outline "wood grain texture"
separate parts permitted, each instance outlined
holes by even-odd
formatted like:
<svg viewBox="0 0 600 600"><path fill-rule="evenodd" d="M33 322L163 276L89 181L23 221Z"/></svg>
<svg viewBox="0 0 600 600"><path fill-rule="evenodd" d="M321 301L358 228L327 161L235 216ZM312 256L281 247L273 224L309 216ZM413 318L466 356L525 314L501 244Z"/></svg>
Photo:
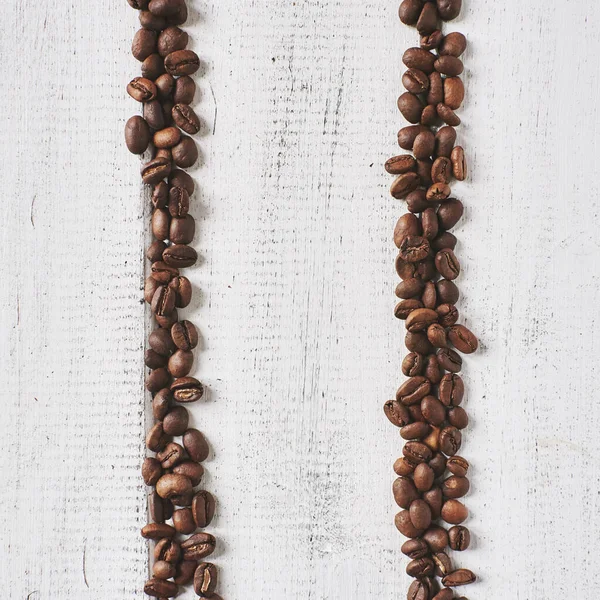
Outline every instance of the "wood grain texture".
<svg viewBox="0 0 600 600"><path fill-rule="evenodd" d="M220 501L213 529L221 540L216 554L223 599L350 600L403 598L408 582L393 521L392 466L402 444L380 409L401 380L402 326L393 317L395 277L392 229L404 206L388 197L383 161L397 151L394 135L403 122L394 105L401 88L401 52L416 41L416 33L398 23L396 3L384 0L194 1L188 30L204 63L196 108L206 122L194 212L200 223L195 246L204 259L191 273L197 298L185 314L198 324L204 338L195 371L210 388L207 400L192 408L194 421L214 447L204 483ZM0 53L5 84L0 143L5 222L0 234L0 327L3 373L1 435L8 453L2 462L0 576L12 600L143 598L147 547L137 534L145 519L145 493L139 475L145 425L142 368L145 311L140 301L148 208L137 175L138 161L122 144L122 125L138 108L123 91L138 65L127 52L138 21L124 0L105 3L11 0L5 4ZM478 572L480 583L468 590L469 598L535 600L596 597L588 578L600 565L595 548L600 521L597 381L598 217L595 194L598 128L597 27L600 5L591 1L558 0L549 8L534 1L465 1L464 15L448 28L464 30L471 42L465 57L467 93L460 140L467 149L472 177L454 188L467 207L457 251L463 266L460 307L465 323L481 336L482 352L466 361L467 409L472 417L463 453L473 464L473 489L467 499L475 544L457 562Z"/></svg>

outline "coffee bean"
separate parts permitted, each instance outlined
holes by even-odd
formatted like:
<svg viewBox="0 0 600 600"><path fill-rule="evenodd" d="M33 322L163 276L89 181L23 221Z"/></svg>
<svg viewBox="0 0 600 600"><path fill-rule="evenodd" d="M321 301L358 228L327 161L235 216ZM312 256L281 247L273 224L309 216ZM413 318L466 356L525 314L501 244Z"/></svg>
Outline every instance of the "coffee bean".
<svg viewBox="0 0 600 600"><path fill-rule="evenodd" d="M177 465L172 469L173 473L183 475L191 480L192 486L198 485L201 481L203 477L204 473L204 468L200 464L190 460L185 460Z"/></svg>
<svg viewBox="0 0 600 600"><path fill-rule="evenodd" d="M406 568L406 572L409 576L414 577L421 578L433 575L435 570L435 566L431 558L427 557L425 558L417 559L412 561L408 564Z"/></svg>
<svg viewBox="0 0 600 600"><path fill-rule="evenodd" d="M407 596L407 600L430 600L430 590L423 580L416 579L411 585L408 591Z"/></svg>
<svg viewBox="0 0 600 600"><path fill-rule="evenodd" d="M195 221L192 216L189 214L182 218L173 218L170 223L169 238L174 244L188 244L193 241L195 234Z"/></svg>
<svg viewBox="0 0 600 600"><path fill-rule="evenodd" d="M428 327L427 331L427 335L428 339L434 347L438 348L442 348L447 346L447 341L446 332L443 326L438 323L434 323Z"/></svg>
<svg viewBox="0 0 600 600"><path fill-rule="evenodd" d="M436 355L432 354L426 357L425 362L425 369L424 376L429 380L432 385L438 385L442 379L443 373Z"/></svg>
<svg viewBox="0 0 600 600"><path fill-rule="evenodd" d="M399 130L398 135L398 143L400 147L406 150L412 150L414 141L418 134L424 131L428 131L428 128L422 125L410 125Z"/></svg>
<svg viewBox="0 0 600 600"><path fill-rule="evenodd" d="M151 128L157 130L165 128L165 118L163 109L161 103L157 100L152 100L152 101L145 103L143 107L143 115L148 124Z"/></svg>
<svg viewBox="0 0 600 600"><path fill-rule="evenodd" d="M432 600L453 600L454 596L454 595L451 589L445 588L439 592L434 596Z"/></svg>
<svg viewBox="0 0 600 600"><path fill-rule="evenodd" d="M416 528L412 523L409 512L408 510L404 510L396 514L395 521L395 525L398 530L406 537L411 538L415 538L420 537L423 531Z"/></svg>
<svg viewBox="0 0 600 600"><path fill-rule="evenodd" d="M127 122L125 128L125 139L128 150L134 154L142 154L147 150L151 136L148 124L141 116L136 115L130 118Z"/></svg>
<svg viewBox="0 0 600 600"><path fill-rule="evenodd" d="M431 173L433 162L429 157L424 159L419 159L417 162L417 172L421 180L421 184L425 187L429 186L432 182ZM408 204L408 198L407 201Z"/></svg>
<svg viewBox="0 0 600 600"><path fill-rule="evenodd" d="M462 441L462 436L460 431L454 427L450 426L443 429L440 434L440 446L443 453L447 456L454 456L460 449Z"/></svg>
<svg viewBox="0 0 600 600"><path fill-rule="evenodd" d="M157 33L154 31L146 29L139 29L136 33L133 39L132 48L132 54L137 60L141 62L156 51L157 43Z"/></svg>
<svg viewBox="0 0 600 600"><path fill-rule="evenodd" d="M169 203L168 207L170 215L175 218L183 218L188 214L190 202L188 193L185 189L177 187L172 187L169 193Z"/></svg>
<svg viewBox="0 0 600 600"><path fill-rule="evenodd" d="M167 265L178 268L182 268L189 267L195 264L197 260L197 252L190 246L179 244L173 244L166 249L163 254L163 260Z"/></svg>
<svg viewBox="0 0 600 600"><path fill-rule="evenodd" d="M176 26L182 25L186 22L188 17L188 13L187 6L184 0L182 0L177 12L173 15L169 16L167 19L168 23L174 25L178 25Z"/></svg>
<svg viewBox="0 0 600 600"><path fill-rule="evenodd" d="M403 427L411 422L410 414L406 408L398 400L388 400L384 406L384 412L390 422L398 427Z"/></svg>
<svg viewBox="0 0 600 600"><path fill-rule="evenodd" d="M450 327L456 323L458 319L459 315L458 311L454 305L445 303L440 305L436 308L439 318L439 322L442 326L446 327Z"/></svg>
<svg viewBox="0 0 600 600"><path fill-rule="evenodd" d="M133 8L139 10L147 8L149 0L127 0L129 5Z"/></svg>
<svg viewBox="0 0 600 600"><path fill-rule="evenodd" d="M399 477L394 481L392 489L395 501L402 508L407 509L411 506L412 502L419 498L419 495L412 480L407 477Z"/></svg>
<svg viewBox="0 0 600 600"><path fill-rule="evenodd" d="M216 540L212 535L205 533L197 533L192 536L183 542L182 542L181 546L183 553L184 560L199 560L213 553L216 545Z"/></svg>
<svg viewBox="0 0 600 600"><path fill-rule="evenodd" d="M424 5L416 25L417 31L421 36L428 35L437 29L438 20L439 18L437 8L434 2L426 2Z"/></svg>
<svg viewBox="0 0 600 600"><path fill-rule="evenodd" d="M168 176L171 169L171 161L161 157L157 157L143 165L141 172L143 183L152 185L156 184L163 179Z"/></svg>
<svg viewBox="0 0 600 600"><path fill-rule="evenodd" d="M174 582L179 585L183 586L188 584L192 582L197 565L197 561L193 560L185 561L186 560L179 562L176 566L176 574L174 578Z"/></svg>
<svg viewBox="0 0 600 600"><path fill-rule="evenodd" d="M430 127L434 126L437 122L438 118L437 112L435 106L428 105L424 107L421 117L420 123L425 126ZM422 181L423 185L427 185L431 182L430 169L428 176L424 178L422 177Z"/></svg>
<svg viewBox="0 0 600 600"><path fill-rule="evenodd" d="M156 420L162 421L169 411L170 411L172 402L172 394L168 388L163 388L157 392L152 401L152 407L153 415Z"/></svg>
<svg viewBox="0 0 600 600"><path fill-rule="evenodd" d="M153 236L158 240L163 240L168 239L170 224L170 215L166 209L155 209L152 214L151 225Z"/></svg>
<svg viewBox="0 0 600 600"><path fill-rule="evenodd" d="M435 62L434 67L436 71L450 78L460 75L464 69L462 61L458 58L451 55L439 56Z"/></svg>
<svg viewBox="0 0 600 600"><path fill-rule="evenodd" d="M175 104L172 110L172 117L177 126L187 133L193 135L197 134L200 130L200 121L197 115L189 105L183 104Z"/></svg>
<svg viewBox="0 0 600 600"><path fill-rule="evenodd" d="M409 513L413 525L418 529L426 530L430 526L432 518L430 506L423 500L421 499L415 499L410 505ZM433 574L429 572L427 573L423 573L422 576Z"/></svg>
<svg viewBox="0 0 600 600"><path fill-rule="evenodd" d="M174 506L181 507L190 507L192 503L193 495L193 490L184 493L180 495L175 495L169 499Z"/></svg>
<svg viewBox="0 0 600 600"><path fill-rule="evenodd" d="M429 549L426 543L421 539L410 539L403 543L401 550L403 554L414 560L429 555Z"/></svg>
<svg viewBox="0 0 600 600"><path fill-rule="evenodd" d="M156 457L161 463L162 469L169 469L184 460L185 454L183 447L175 442L168 443L164 449L157 453ZM163 425L163 432L164 430L164 423Z"/></svg>
<svg viewBox="0 0 600 600"><path fill-rule="evenodd" d="M459 569L451 573L442 579L442 584L448 587L452 587L466 585L474 583L476 581L476 577L473 572L467 569Z"/></svg>
<svg viewBox="0 0 600 600"><path fill-rule="evenodd" d="M408 69L403 75L402 82L407 91L413 94L421 94L427 91L429 87L429 78L424 72L417 69Z"/></svg>
<svg viewBox="0 0 600 600"><path fill-rule="evenodd" d="M396 394L396 400L406 406L418 403L427 395L428 395L431 389L431 385L423 376L419 376L415 377L411 377L401 385Z"/></svg>
<svg viewBox="0 0 600 600"><path fill-rule="evenodd" d="M426 99L427 105L435 106L443 101L443 81L441 76L438 72L434 72L429 75L429 88Z"/></svg>
<svg viewBox="0 0 600 600"><path fill-rule="evenodd" d="M194 590L201 598L212 598L217 585L217 570L214 564L204 562L199 564L194 575Z"/></svg>
<svg viewBox="0 0 600 600"><path fill-rule="evenodd" d="M178 50L169 54L165 59L165 67L167 72L173 76L190 75L194 73L199 69L200 61L196 53L190 50Z"/></svg>
<svg viewBox="0 0 600 600"><path fill-rule="evenodd" d="M166 357L160 355L151 349L147 349L144 354L144 362L146 366L150 369L154 369L163 368L167 366L167 361Z"/></svg>
<svg viewBox="0 0 600 600"><path fill-rule="evenodd" d="M151 348L160 355L168 357L176 348L169 332L162 329L155 329L149 336L148 341Z"/></svg>
<svg viewBox="0 0 600 600"><path fill-rule="evenodd" d="M448 184L450 181L452 173L452 164L451 160L445 157L439 157L434 161L432 169L432 176L433 182L437 183Z"/></svg>
<svg viewBox="0 0 600 600"><path fill-rule="evenodd" d="M182 4L184 4L184 0L150 0L148 9L154 14L158 16L165 17L169 17L177 14L180 9Z"/></svg>
<svg viewBox="0 0 600 600"><path fill-rule="evenodd" d="M447 105L442 103L438 103L436 107L437 113L440 119L445 123L450 126L456 127L461 124L461 120L456 113Z"/></svg>
<svg viewBox="0 0 600 600"><path fill-rule="evenodd" d="M151 392L156 392L164 387L168 386L171 380L171 376L165 368L160 368L152 370L146 379L146 388Z"/></svg>
<svg viewBox="0 0 600 600"><path fill-rule="evenodd" d="M413 172L408 172L397 177L397 178L392 184L390 188L390 194L397 199L403 199L411 192L417 188L420 182L418 174Z"/></svg>
<svg viewBox="0 0 600 600"><path fill-rule="evenodd" d="M408 459L417 464L421 462L427 462L431 458L432 454L431 450L424 444L420 442L416 441L410 441L405 444L403 449L403 453Z"/></svg>
<svg viewBox="0 0 600 600"><path fill-rule="evenodd" d="M163 316L170 314L175 307L175 292L167 286L162 285L158 288L155 293L151 304L152 310L156 315Z"/></svg>
<svg viewBox="0 0 600 600"><path fill-rule="evenodd" d="M408 409L410 414L413 421L424 421L424 419L421 413L420 407L420 403L416 403L409 406L406 408Z"/></svg>
<svg viewBox="0 0 600 600"><path fill-rule="evenodd" d="M406 279L397 285L396 294L399 298L406 299L411 298L420 294L424 286L424 282L420 279L412 277L412 278Z"/></svg>
<svg viewBox="0 0 600 600"><path fill-rule="evenodd" d="M462 358L454 351L448 348L442 348L437 352L438 360L443 369L452 373L458 373L462 368Z"/></svg>
<svg viewBox="0 0 600 600"><path fill-rule="evenodd" d="M395 462L393 468L395 473L399 476L407 476L413 473L415 469L416 465L404 457L399 457Z"/></svg>
<svg viewBox="0 0 600 600"><path fill-rule="evenodd" d="M146 252L146 258L152 263L160 261L163 253L167 246L162 240L155 240L148 248Z"/></svg>
<svg viewBox="0 0 600 600"><path fill-rule="evenodd" d="M433 184L426 192L426 197L427 201L432 202L442 202L448 198L451 194L451 190L448 184L438 182Z"/></svg>
<svg viewBox="0 0 600 600"><path fill-rule="evenodd" d="M186 409L180 406L176 406L165 415L163 422L163 428L166 434L172 436L180 436L188 429L189 415Z"/></svg>
<svg viewBox="0 0 600 600"><path fill-rule="evenodd" d="M434 69L434 65L436 61L436 56L430 52L417 47L407 49L403 56L403 62L406 66L406 67L420 70L427 74L431 73Z"/></svg>
<svg viewBox="0 0 600 600"><path fill-rule="evenodd" d="M146 582L144 586L144 593L151 597L166 598L174 598L178 593L179 588L176 584L170 581L154 578L152 578Z"/></svg>
<svg viewBox="0 0 600 600"><path fill-rule="evenodd" d="M397 247L400 248L402 241L405 237L421 235L422 231L418 218L414 214L408 213L400 217L395 227L394 234L394 242Z"/></svg>
<svg viewBox="0 0 600 600"><path fill-rule="evenodd" d="M462 181L466 179L467 175L467 165L464 150L461 146L456 146L451 153L451 157L453 173L455 177L458 181Z"/></svg>
<svg viewBox="0 0 600 600"><path fill-rule="evenodd" d="M420 236L406 236L402 241L399 248L399 254L402 259L408 262L416 262L421 261L428 256L430 249L428 240Z"/></svg>
<svg viewBox="0 0 600 600"><path fill-rule="evenodd" d="M177 145L172 148L173 160L178 167L183 168L190 168L195 164L198 158L198 149L193 139L187 136L182 136L181 140Z"/></svg>
<svg viewBox="0 0 600 600"><path fill-rule="evenodd" d="M151 486L155 485L156 483L162 475L162 467L160 463L157 459L148 457L144 459L142 467L142 476L144 481L146 485Z"/></svg>
<svg viewBox="0 0 600 600"><path fill-rule="evenodd" d="M463 81L458 77L449 77L444 80L444 103L450 108L454 110L459 109L464 99L465 93Z"/></svg>
<svg viewBox="0 0 600 600"><path fill-rule="evenodd" d="M399 17L402 23L409 25L416 25L423 7L423 0L403 0L399 9Z"/></svg>
<svg viewBox="0 0 600 600"><path fill-rule="evenodd" d="M436 0L436 2L440 17L445 21L452 20L459 16L462 6L462 0Z"/></svg>
<svg viewBox="0 0 600 600"><path fill-rule="evenodd" d="M394 156L387 160L385 164L385 169L388 173L396 175L402 174L416 170L416 160L410 155L405 154L405 155Z"/></svg>
<svg viewBox="0 0 600 600"><path fill-rule="evenodd" d="M467 45L467 41L464 35L458 32L452 32L447 34L440 45L439 50L439 55L448 55L458 57L464 53Z"/></svg>
<svg viewBox="0 0 600 600"><path fill-rule="evenodd" d="M421 375L424 369L425 363L425 357L417 353L411 352L403 359L402 366L402 371L405 376L410 377Z"/></svg>
<svg viewBox="0 0 600 600"><path fill-rule="evenodd" d="M153 81L157 79L161 75L165 73L164 61L163 60L158 53L153 53L145 59L142 63L141 68L141 72L143 77Z"/></svg>
<svg viewBox="0 0 600 600"><path fill-rule="evenodd" d="M197 346L198 342L198 334L194 325L189 321L182 321L172 326L171 335L175 344L180 350L184 350L186 351L191 350Z"/></svg>
<svg viewBox="0 0 600 600"><path fill-rule="evenodd" d="M439 129L436 134L436 143L435 152L438 157L442 156L449 158L450 156L456 140L456 132L454 128L450 126L444 126Z"/></svg>
<svg viewBox="0 0 600 600"><path fill-rule="evenodd" d="M168 365L168 370L173 377L180 378L187 376L191 370L193 365L194 356L192 352L179 349L169 358Z"/></svg>
<svg viewBox="0 0 600 600"><path fill-rule="evenodd" d="M449 340L458 350L464 354L470 354L476 351L478 347L478 341L474 334L469 329L462 325L454 325L449 329L448 334Z"/></svg>
<svg viewBox="0 0 600 600"><path fill-rule="evenodd" d="M467 473L469 468L469 464L467 460L459 456L454 456L449 458L447 462L447 466L448 470L452 473L458 478L464 478Z"/></svg>
<svg viewBox="0 0 600 600"><path fill-rule="evenodd" d="M443 279L436 283L436 289L438 297L438 302L441 304L455 304L458 300L460 295L457 286L451 281Z"/></svg>
<svg viewBox="0 0 600 600"><path fill-rule="evenodd" d="M448 280L453 280L457 278L460 273L460 264L453 251L449 249L443 249L436 254L435 259L436 268L442 276Z"/></svg>
<svg viewBox="0 0 600 600"><path fill-rule="evenodd" d="M141 10L139 14L139 20L142 27L146 29L152 30L158 32L162 31L167 25L165 19L157 16L147 10Z"/></svg>
<svg viewBox="0 0 600 600"><path fill-rule="evenodd" d="M429 354L434 350L425 333L423 332L412 332L408 331L405 337L405 345L408 350L416 352L423 354Z"/></svg>
<svg viewBox="0 0 600 600"><path fill-rule="evenodd" d="M188 429L183 436L183 445L189 456L193 460L197 462L203 462L209 456L209 447L205 438L201 432L196 429Z"/></svg>
<svg viewBox="0 0 600 600"><path fill-rule="evenodd" d="M156 523L152 523L147 525L142 528L141 533L142 537L146 539L158 540L164 538L172 539L176 534L176 530L171 526L167 524Z"/></svg>
<svg viewBox="0 0 600 600"><path fill-rule="evenodd" d="M164 523L166 519L165 518L165 512L164 508L163 501L154 490L148 496L148 509L151 520L155 523Z"/></svg>
<svg viewBox="0 0 600 600"><path fill-rule="evenodd" d="M183 403L187 403L194 402L202 398L204 391L203 385L196 379L192 377L177 378L172 384L170 388L173 394L175 401Z"/></svg>
<svg viewBox="0 0 600 600"><path fill-rule="evenodd" d="M434 31L426 35L422 35L420 41L420 48L427 50L433 50L439 47L443 40L444 36L441 30L435 29Z"/></svg>
<svg viewBox="0 0 600 600"><path fill-rule="evenodd" d="M469 530L465 527L461 526L455 526L450 528L448 532L449 541L449 545L452 550L459 551L463 551L469 548L470 542L470 534Z"/></svg>
<svg viewBox="0 0 600 600"><path fill-rule="evenodd" d="M424 438L428 435L430 430L430 426L426 423L417 421L409 424L405 426L400 429L400 434L403 439L408 440L420 440Z"/></svg>
<svg viewBox="0 0 600 600"><path fill-rule="evenodd" d="M441 514L441 510L443 502L443 496L441 491L439 487L435 486L423 493L423 499L427 502L430 507L432 514L432 519L438 519ZM431 468L431 460L429 465Z"/></svg>
<svg viewBox="0 0 600 600"><path fill-rule="evenodd" d="M157 325L162 328L169 329L171 328L173 324L179 320L178 314L176 309L170 313L164 316L154 315Z"/></svg>
<svg viewBox="0 0 600 600"><path fill-rule="evenodd" d="M455 499L463 497L468 493L470 486L469 480L466 477L450 476L443 481L441 485L442 492L446 498ZM448 461L450 467L453 463L451 462L454 457L451 457Z"/></svg>
<svg viewBox="0 0 600 600"><path fill-rule="evenodd" d="M191 482L188 478L181 475L167 473L160 478L156 485L156 492L163 498L168 499L180 495L191 492L192 488Z"/></svg>
<svg viewBox="0 0 600 600"><path fill-rule="evenodd" d="M423 236L430 241L436 237L438 233L439 229L439 225L437 215L435 209L430 207L423 211L421 218L421 224L423 231Z"/></svg>
<svg viewBox="0 0 600 600"><path fill-rule="evenodd" d="M155 148L171 148L179 143L181 138L181 134L179 129L175 127L169 127L158 131L154 134L153 141Z"/></svg>
<svg viewBox="0 0 600 600"><path fill-rule="evenodd" d="M152 197L151 201L154 208L160 209L165 207L167 203L168 199L168 186L165 181L160 181L153 189Z"/></svg>
<svg viewBox="0 0 600 600"><path fill-rule="evenodd" d="M446 410L443 404L434 396L428 395L421 400L421 410L424 417L427 422L428 423L435 426L440 426L444 421L446 417Z"/></svg>
<svg viewBox="0 0 600 600"><path fill-rule="evenodd" d="M437 292L435 288L435 284L431 281L427 281L423 290L421 297L421 301L424 307L431 310L435 308L437 301Z"/></svg>
<svg viewBox="0 0 600 600"><path fill-rule="evenodd" d="M157 92L158 98L164 101L171 98L175 87L175 79L171 75L164 73L157 78L154 82L157 88Z"/></svg>
<svg viewBox="0 0 600 600"><path fill-rule="evenodd" d="M443 577L449 573L453 571L452 563L448 555L444 552L436 552L432 557L435 567L435 574L440 577Z"/></svg>
<svg viewBox="0 0 600 600"><path fill-rule="evenodd" d="M189 36L186 32L175 26L170 26L163 30L158 37L158 52L163 58L175 51L184 50L187 46L189 40Z"/></svg>
<svg viewBox="0 0 600 600"><path fill-rule="evenodd" d="M452 407L448 412L448 420L449 424L455 427L460 430L465 429L468 425L469 421L468 416L465 410L461 407Z"/></svg>
<svg viewBox="0 0 600 600"><path fill-rule="evenodd" d="M189 105L193 102L196 90L196 83L188 76L182 76L176 80L175 88L173 96L173 99L176 105L181 104Z"/></svg>
<svg viewBox="0 0 600 600"><path fill-rule="evenodd" d="M414 124L419 123L423 109L423 105L417 96L409 92L406 92L398 98L397 105L399 110L406 120Z"/></svg>
<svg viewBox="0 0 600 600"><path fill-rule="evenodd" d="M453 374L445 374L439 386L439 392L438 390L440 401L446 406L458 406L462 401L464 394L464 384L462 379L459 375Z"/></svg>
<svg viewBox="0 0 600 600"><path fill-rule="evenodd" d="M141 77L136 77L127 85L127 91L130 96L139 102L148 102L155 99L157 92L155 84L148 79Z"/></svg>
<svg viewBox="0 0 600 600"><path fill-rule="evenodd" d="M181 550L180 545L178 542L168 539L161 539L155 546L153 555L156 561L165 561L171 563L175 563L179 562L181 555Z"/></svg>
<svg viewBox="0 0 600 600"><path fill-rule="evenodd" d="M197 528L192 516L192 511L188 508L181 508L173 512L173 526L176 531L181 534L187 535L195 532Z"/></svg>
<svg viewBox="0 0 600 600"><path fill-rule="evenodd" d="M433 525L422 536L432 552L442 552L448 545L448 535L445 529L438 526Z"/></svg>
<svg viewBox="0 0 600 600"><path fill-rule="evenodd" d="M435 146L435 137L432 131L424 131L417 135L413 144L413 152L416 158L420 160L426 159L433 154Z"/></svg>
<svg viewBox="0 0 600 600"><path fill-rule="evenodd" d="M394 313L397 318L402 320L406 319L411 312L419 308L423 307L423 305L420 301L413 299L408 299L402 301L397 304L395 308Z"/></svg>
<svg viewBox="0 0 600 600"><path fill-rule="evenodd" d="M171 563L164 561L156 561L152 568L153 577L163 580L170 579L175 575L176 571L176 567Z"/></svg>
<svg viewBox="0 0 600 600"><path fill-rule="evenodd" d="M406 327L409 332L416 332L425 330L433 323L437 322L438 316L435 311L427 308L423 308L412 311L406 320Z"/></svg>

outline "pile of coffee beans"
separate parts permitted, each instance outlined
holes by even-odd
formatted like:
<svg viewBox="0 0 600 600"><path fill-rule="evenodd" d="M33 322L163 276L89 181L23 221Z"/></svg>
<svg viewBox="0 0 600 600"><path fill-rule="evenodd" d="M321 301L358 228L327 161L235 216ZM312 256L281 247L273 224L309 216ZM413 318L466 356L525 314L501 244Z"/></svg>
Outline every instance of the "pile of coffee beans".
<svg viewBox="0 0 600 600"><path fill-rule="evenodd" d="M474 334L458 321L459 291L455 283L460 273L460 263L454 251L458 240L451 231L463 216L463 203L452 196L450 185L452 178L462 182L467 175L464 149L456 144L456 129L462 121L456 113L464 100L463 64L460 58L466 48L466 36L457 32L443 34L439 22L455 19L461 11L461 0L403 0L398 13L403 24L417 27L421 46L408 49L402 57L407 69L401 78L406 91L398 98L398 108L410 125L398 131L398 145L411 153L392 157L385 164L386 172L397 176L391 187L391 196L406 201L408 212L400 217L394 230L394 242L399 251L396 261L396 270L401 280L396 289L399 300L394 315L405 322L406 330L405 343L409 353L402 362L402 372L408 378L384 407L388 419L398 427L405 443L402 456L395 463L394 470L398 477L393 484L394 499L402 510L394 518L397 529L409 539L402 545L402 552L411 559L405 571L415 578L407 593L407 600L450 600L455 598L453 588L475 582L476 577L469 569L455 569L447 550L462 551L469 547L471 532L463 525L469 514L461 499L469 491L468 462L458 455L462 442L462 432L468 425L467 413L461 406L464 394L461 354L469 354L477 350L478 342Z"/></svg>
<svg viewBox="0 0 600 600"><path fill-rule="evenodd" d="M195 185L190 175L183 170L192 167L198 159L198 150L191 136L200 132L200 120L192 108L196 86L191 76L201 67L196 53L188 49L188 34L179 27L186 22L188 13L185 0L128 0L129 5L138 10L141 27L134 37L131 53L141 64L141 76L133 79L126 88L130 96L143 104L143 116L131 116L125 127L125 142L132 153L144 155L141 173L143 183L152 187L151 201L153 206L151 229L155 239L146 252L150 266L144 292L145 301L150 305L157 327L149 336L145 359L147 369L146 388L153 395L152 406L155 423L147 434L146 445L152 455L146 458L141 469L145 484L153 488L148 498L149 523L141 530L142 537L154 541L152 575L143 588L148 596L171 599L179 594L179 587L192 583L195 591L201 598L216 598L217 572L215 565L204 561L215 549L216 539L204 530L211 524L215 510L215 500L208 491L198 489L204 473L202 463L210 452L202 432L189 427L189 414L184 405L200 400L205 392L202 383L190 375L194 359L193 350L198 344L198 330L189 320L180 320L178 310L187 308L192 298L192 283L179 271L196 263L198 254L191 245L195 232L195 221L189 212Z"/></svg>

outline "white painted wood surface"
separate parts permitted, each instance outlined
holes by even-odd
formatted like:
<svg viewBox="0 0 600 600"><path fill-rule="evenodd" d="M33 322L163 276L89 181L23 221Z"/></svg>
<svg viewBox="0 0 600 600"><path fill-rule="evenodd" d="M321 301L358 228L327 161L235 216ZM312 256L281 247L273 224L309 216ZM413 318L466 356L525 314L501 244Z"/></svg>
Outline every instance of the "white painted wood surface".
<svg viewBox="0 0 600 600"><path fill-rule="evenodd" d="M393 225L404 207L389 198L382 162L397 150L394 133L403 124L395 106L402 70L400 55L417 37L396 19L396 3L385 0L195 1L188 29L206 65L197 106L207 123L194 212L200 220L196 246L204 262L190 274L201 292L188 314L202 329L204 348L198 357L197 372L210 388L209 400L193 408L194 422L208 435L214 450L205 483L220 500L215 524L223 599L348 600L403 598L408 580L393 519L392 466L402 444L380 409L400 381L402 327L394 318ZM5 215L0 240L0 359L3 369L0 433L4 444L1 487L0 580L10 600L139 599L146 569L146 545L137 534L144 521L145 490L138 475L143 452L144 410L141 390L145 308L140 304L147 210L137 174L138 162L122 145L122 123L138 108L123 89L139 67L127 52L138 21L124 0L85 2L10 0L4 3L0 52L4 86L0 147ZM468 34L467 94L460 139L468 149L472 178L454 189L468 206L457 249L463 265L461 313L482 340L483 351L465 362L470 418L463 454L473 462L470 523L476 542L457 562L478 572L481 582L467 591L470 599L595 599L600 471L598 429L598 214L597 201L599 4L591 0L554 2L469 0L462 18L450 26Z"/></svg>

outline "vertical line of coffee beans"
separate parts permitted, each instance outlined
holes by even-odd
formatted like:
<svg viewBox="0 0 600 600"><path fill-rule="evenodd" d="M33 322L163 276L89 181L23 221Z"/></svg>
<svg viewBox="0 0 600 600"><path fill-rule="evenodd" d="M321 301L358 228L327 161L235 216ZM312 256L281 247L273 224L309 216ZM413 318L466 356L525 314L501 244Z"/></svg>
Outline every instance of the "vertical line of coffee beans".
<svg viewBox="0 0 600 600"><path fill-rule="evenodd" d="M180 587L193 583L195 592L202 598L216 598L217 572L215 565L203 560L214 552L216 541L214 536L203 530L211 524L215 509L215 500L208 491L199 489L204 471L202 463L209 455L208 443L201 432L189 426L189 415L185 405L200 400L205 392L202 383L190 375L194 359L193 350L198 344L198 331L192 322L179 319L178 310L185 309L192 300L192 284L180 271L197 263L197 253L191 245L195 234L195 220L189 212L195 184L185 169L192 167L198 159L198 149L192 137L201 130L200 120L191 106L197 86L191 77L201 66L196 53L188 49L189 35L179 27L187 21L188 12L185 0L127 0L130 6L138 10L141 27L134 36L131 53L141 64L141 76L134 78L127 86L128 94L143 105L143 114L130 117L125 126L125 143L132 153L144 155L141 173L142 182L152 188L151 201L153 206L151 229L154 240L145 253L150 265L144 291L145 300L150 306L157 327L149 335L145 358L147 369L146 388L152 395L152 410L155 422L146 436L146 446L151 455L144 460L142 474L145 484L153 489L148 496L149 523L142 529L141 535L154 543L150 578L144 585L145 595L160 598L172 598L178 595Z"/></svg>
<svg viewBox="0 0 600 600"><path fill-rule="evenodd" d="M402 363L402 372L408 378L383 408L388 419L399 428L404 444L402 455L395 463L394 499L402 510L395 517L396 528L408 539L400 549L410 560L405 570L414 579L407 593L407 600L453 600L455 587L473 583L476 578L471 570L454 568L447 550L462 551L469 547L471 532L463 525L469 514L461 499L469 491L468 462L458 454L462 443L462 431L468 424L467 414L461 405L464 393L461 355L477 351L478 341L471 331L459 323L459 291L455 283L460 274L460 263L454 251L458 240L451 231L463 216L463 203L451 195L451 180L464 181L467 175L464 149L456 144L456 127L462 122L457 114L464 98L462 55L467 43L464 35L457 32L443 34L439 22L455 19L461 11L461 0L402 0L399 11L400 20L406 25L415 26L420 36L420 46L407 49L402 60L407 69L401 78L405 91L398 99L398 110L410 124L398 132L398 143L401 148L413 152L392 157L385 164L386 171L396 177L391 186L391 195L406 202L408 212L400 217L394 230L394 242L399 251L396 261L396 271L401 280L396 289L399 300L394 315L405 323L407 354Z"/></svg>

